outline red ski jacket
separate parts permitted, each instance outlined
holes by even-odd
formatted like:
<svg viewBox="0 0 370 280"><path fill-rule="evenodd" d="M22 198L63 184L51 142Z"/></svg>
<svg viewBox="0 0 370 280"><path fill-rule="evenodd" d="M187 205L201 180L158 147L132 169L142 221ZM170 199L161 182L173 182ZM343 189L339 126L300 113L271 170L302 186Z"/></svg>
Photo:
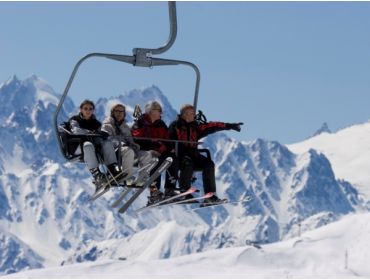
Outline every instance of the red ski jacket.
<svg viewBox="0 0 370 280"><path fill-rule="evenodd" d="M171 123L169 128L170 138L172 139L190 141L197 142L202 138L217 131L228 130L227 124L222 122L209 122L204 124L200 124L195 121L191 122L187 122L179 116L178 116L177 120ZM179 143L178 148L179 156L186 155L190 155L198 154L197 148L197 144L193 143Z"/></svg>
<svg viewBox="0 0 370 280"><path fill-rule="evenodd" d="M143 114L134 124L132 128L132 133L133 137L154 138L165 139L169 139L169 133L167 125L161 119L154 122L152 122L148 114ZM158 140L145 140L135 139L135 142L139 144L142 150L154 150L162 154L162 153L172 150L173 145L169 142L166 142Z"/></svg>

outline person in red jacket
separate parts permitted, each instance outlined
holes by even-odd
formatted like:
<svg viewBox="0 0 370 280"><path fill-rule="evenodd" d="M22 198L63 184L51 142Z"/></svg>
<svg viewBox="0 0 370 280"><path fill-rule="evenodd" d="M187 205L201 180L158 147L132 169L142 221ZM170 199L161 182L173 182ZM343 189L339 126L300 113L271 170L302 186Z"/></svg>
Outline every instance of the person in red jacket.
<svg viewBox="0 0 370 280"><path fill-rule="evenodd" d="M165 140L170 140L169 137L168 127L161 118L162 112L162 106L156 101L152 101L145 105L145 113L136 120L132 128L132 136L135 137L135 142L140 145L141 150L151 151L152 155L159 158L158 167L167 157L171 157L173 160L172 164L166 173L164 199L175 195L175 189L178 178L178 163L177 158L174 152L174 144ZM148 201L148 205L157 202L163 198L163 194L159 191L160 187L160 177L156 182L156 186L152 186L150 189L150 196ZM152 174L155 170L155 168L151 172ZM145 139L139 139L141 138L147 138Z"/></svg>
<svg viewBox="0 0 370 280"><path fill-rule="evenodd" d="M178 143L178 156L180 171L180 179L179 177L180 191L182 192L186 191L191 186L191 182L194 170L201 170L202 172L204 193L214 192L214 195L210 198L207 199L203 202L212 204L222 202L216 195L215 168L214 162L211 159L204 156L199 152L196 142L200 139L208 135L219 131L232 129L240 132L242 123L228 123L218 122L198 123L195 119L195 114L194 105L186 104L181 107L180 114L176 121L172 122L169 129L171 139L178 140L192 141L192 143Z"/></svg>

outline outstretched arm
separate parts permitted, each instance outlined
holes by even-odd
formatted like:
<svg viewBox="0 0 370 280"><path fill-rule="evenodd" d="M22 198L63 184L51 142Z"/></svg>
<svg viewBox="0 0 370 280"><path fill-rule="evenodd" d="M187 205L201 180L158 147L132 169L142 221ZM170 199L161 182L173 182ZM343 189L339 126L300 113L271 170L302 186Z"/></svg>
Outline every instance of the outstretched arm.
<svg viewBox="0 0 370 280"><path fill-rule="evenodd" d="M214 133L218 131L227 130L235 130L239 132L240 132L242 123L232 123L214 122L210 122L205 124L200 124L198 128L199 130L199 138L202 138L210 134Z"/></svg>
<svg viewBox="0 0 370 280"><path fill-rule="evenodd" d="M226 125L227 129L231 129L236 131L239 132L241 131L241 125L245 124L241 122L237 123L226 123Z"/></svg>

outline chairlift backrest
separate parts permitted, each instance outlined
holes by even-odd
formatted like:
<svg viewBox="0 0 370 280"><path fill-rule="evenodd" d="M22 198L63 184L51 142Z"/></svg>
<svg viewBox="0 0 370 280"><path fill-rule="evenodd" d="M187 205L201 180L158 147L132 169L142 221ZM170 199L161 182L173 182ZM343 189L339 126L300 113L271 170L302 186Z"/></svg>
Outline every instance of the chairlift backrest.
<svg viewBox="0 0 370 280"><path fill-rule="evenodd" d="M70 123L68 122L64 122L58 126L58 137L63 154L67 160L72 161L84 162L83 161L83 157L82 148L81 146L84 140L80 137L72 134L70 130ZM79 146L81 152L76 154Z"/></svg>

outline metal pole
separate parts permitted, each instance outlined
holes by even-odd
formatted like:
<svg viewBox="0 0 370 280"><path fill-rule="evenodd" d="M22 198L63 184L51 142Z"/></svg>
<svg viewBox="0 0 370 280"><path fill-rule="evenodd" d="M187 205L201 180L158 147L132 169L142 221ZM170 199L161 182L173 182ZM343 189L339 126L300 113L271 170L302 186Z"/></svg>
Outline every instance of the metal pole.
<svg viewBox="0 0 370 280"><path fill-rule="evenodd" d="M199 94L200 80L200 71L198 67L194 64L190 62L186 61L175 60L158 58L151 58L152 66L156 66L173 65L184 65L189 66L195 71L196 77L195 92L194 97L193 104L195 111L197 110L198 98Z"/></svg>
<svg viewBox="0 0 370 280"><path fill-rule="evenodd" d="M169 15L170 27L170 31L169 38L165 45L159 48L155 49L150 49L151 53L154 54L159 54L163 53L169 49L172 46L176 39L177 33L177 19L176 6L176 2L174 1L169 1L168 3Z"/></svg>
<svg viewBox="0 0 370 280"><path fill-rule="evenodd" d="M169 49L171 48L171 47L174 43L176 39L177 33L177 21L176 6L176 2L174 1L169 1L168 4L169 15L170 27L170 32L169 37L166 43L161 47L153 49L149 48L135 48L134 47L133 52L135 56L142 56L149 57L153 54L155 55L163 53ZM144 58L140 58L141 61Z"/></svg>

